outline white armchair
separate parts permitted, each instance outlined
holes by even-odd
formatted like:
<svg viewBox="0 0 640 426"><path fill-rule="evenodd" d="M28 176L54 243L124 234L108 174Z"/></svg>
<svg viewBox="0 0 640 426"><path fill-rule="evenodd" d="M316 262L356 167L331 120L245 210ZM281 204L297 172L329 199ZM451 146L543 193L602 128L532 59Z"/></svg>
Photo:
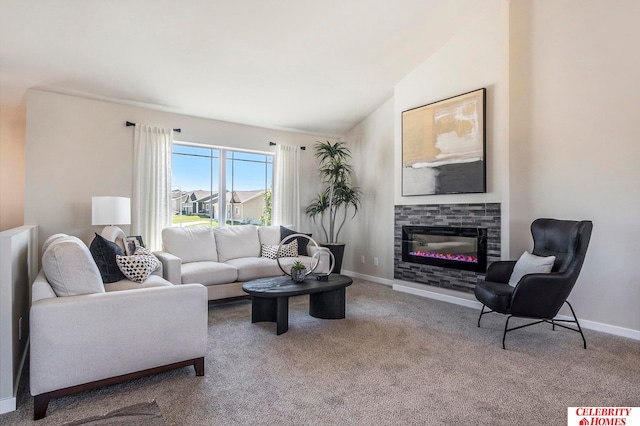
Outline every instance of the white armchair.
<svg viewBox="0 0 640 426"><path fill-rule="evenodd" d="M107 291L58 297L43 268L32 285L32 305L30 315L30 390L34 398L34 420L45 416L50 399L171 369L193 365L197 376L204 376L204 360L207 344L207 322L208 316L207 293L204 286L197 284L175 286L156 275L149 276L146 283L139 284L124 280L120 282L106 285ZM91 280L85 273L81 278Z"/></svg>

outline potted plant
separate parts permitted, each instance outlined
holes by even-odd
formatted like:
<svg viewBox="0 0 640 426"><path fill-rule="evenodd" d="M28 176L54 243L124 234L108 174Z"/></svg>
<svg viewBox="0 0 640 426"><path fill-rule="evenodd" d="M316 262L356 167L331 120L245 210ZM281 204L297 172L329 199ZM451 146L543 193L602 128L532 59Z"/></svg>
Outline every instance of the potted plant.
<svg viewBox="0 0 640 426"><path fill-rule="evenodd" d="M302 263L299 259L292 264L291 271L291 277L294 282L299 283L304 281L306 276L306 267L304 263Z"/></svg>
<svg viewBox="0 0 640 426"><path fill-rule="evenodd" d="M331 250L335 259L334 271L340 273L345 244L339 241L339 235L346 221L348 213L353 207L353 216L357 213L360 203L361 190L351 185L352 166L348 163L351 153L345 142L339 141L334 143L328 142L317 142L314 147L316 156L319 160L319 172L325 187L314 199L310 205L306 207L305 213L313 219L315 224L319 216L320 225L327 243L320 244ZM328 223L328 230L324 223L326 219Z"/></svg>

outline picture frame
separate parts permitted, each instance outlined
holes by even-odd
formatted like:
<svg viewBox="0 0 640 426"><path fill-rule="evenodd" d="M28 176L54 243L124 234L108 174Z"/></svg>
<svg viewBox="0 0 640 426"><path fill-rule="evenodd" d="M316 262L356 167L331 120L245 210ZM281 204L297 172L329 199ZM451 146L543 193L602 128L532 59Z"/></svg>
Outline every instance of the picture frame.
<svg viewBox="0 0 640 426"><path fill-rule="evenodd" d="M142 237L137 235L138 236L131 236L131 237L136 239L140 247L145 247Z"/></svg>
<svg viewBox="0 0 640 426"><path fill-rule="evenodd" d="M486 87L408 110L402 112L402 196L477 193L486 193Z"/></svg>
<svg viewBox="0 0 640 426"><path fill-rule="evenodd" d="M138 247L144 247L142 237L140 236L127 236L124 240L125 250L125 254L128 256L134 255L135 252Z"/></svg>

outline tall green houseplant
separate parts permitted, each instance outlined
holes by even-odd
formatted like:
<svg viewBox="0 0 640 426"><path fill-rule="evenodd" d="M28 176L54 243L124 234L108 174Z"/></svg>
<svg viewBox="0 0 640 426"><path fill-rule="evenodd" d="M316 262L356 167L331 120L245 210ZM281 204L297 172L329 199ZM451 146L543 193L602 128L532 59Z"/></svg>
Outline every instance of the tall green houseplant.
<svg viewBox="0 0 640 426"><path fill-rule="evenodd" d="M334 143L328 142L318 142L314 145L316 157L319 161L319 171L324 188L314 199L310 205L306 207L305 213L313 219L314 223L318 223L318 219L328 247L333 251L336 259L336 271L339 272L344 244L339 242L339 235L346 221L349 211L353 211L353 217L357 212L360 205L361 190L351 185L351 179L354 168L347 162L351 157L350 151L344 142L339 141ZM342 246L341 250L334 251L332 246ZM325 223L328 222L328 230Z"/></svg>

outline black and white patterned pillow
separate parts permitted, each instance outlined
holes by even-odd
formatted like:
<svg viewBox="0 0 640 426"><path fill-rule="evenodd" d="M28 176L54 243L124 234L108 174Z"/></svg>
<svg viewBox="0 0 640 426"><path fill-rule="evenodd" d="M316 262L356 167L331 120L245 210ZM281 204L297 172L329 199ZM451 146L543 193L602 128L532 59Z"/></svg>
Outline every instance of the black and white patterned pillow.
<svg viewBox="0 0 640 426"><path fill-rule="evenodd" d="M150 274L160 267L160 261L147 249L143 247L138 247L133 256L116 256L116 261L119 268L126 277L132 281L141 283L145 281Z"/></svg>
<svg viewBox="0 0 640 426"><path fill-rule="evenodd" d="M280 257L298 257L298 243L296 239L290 243L283 245L280 250ZM261 244L261 256L271 259L275 259L277 256L277 250L279 245L275 245Z"/></svg>

